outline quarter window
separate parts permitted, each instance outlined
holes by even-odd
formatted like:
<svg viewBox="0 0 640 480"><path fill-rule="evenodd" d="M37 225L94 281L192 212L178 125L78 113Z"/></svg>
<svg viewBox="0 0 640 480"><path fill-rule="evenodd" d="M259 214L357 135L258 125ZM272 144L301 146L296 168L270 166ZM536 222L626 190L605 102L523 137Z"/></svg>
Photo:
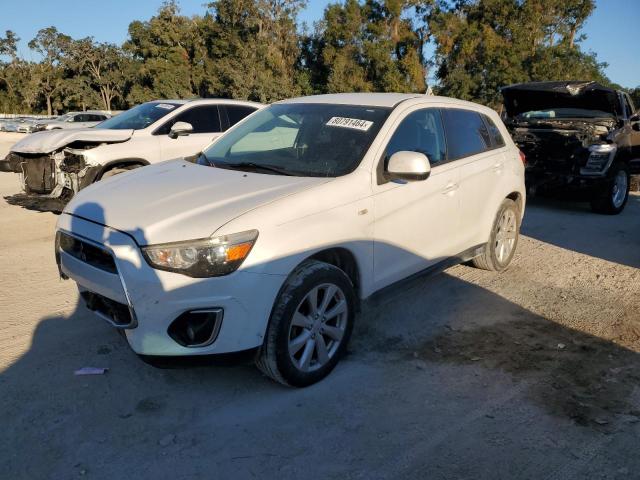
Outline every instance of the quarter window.
<svg viewBox="0 0 640 480"><path fill-rule="evenodd" d="M489 116L483 115L483 117L487 125L492 142L494 148L499 148L505 146L505 142L502 136L500 131L496 125L493 121Z"/></svg>
<svg viewBox="0 0 640 480"><path fill-rule="evenodd" d="M422 153L426 155L432 164L436 164L446 159L446 145L445 138L440 111L437 109L423 109L411 113L404 119L396 129L387 146L385 159L389 158L395 153L399 151L413 151Z"/></svg>
<svg viewBox="0 0 640 480"><path fill-rule="evenodd" d="M473 111L460 109L444 109L443 114L448 150L448 160L454 160L480 153L489 149L491 144L489 132L479 113Z"/></svg>

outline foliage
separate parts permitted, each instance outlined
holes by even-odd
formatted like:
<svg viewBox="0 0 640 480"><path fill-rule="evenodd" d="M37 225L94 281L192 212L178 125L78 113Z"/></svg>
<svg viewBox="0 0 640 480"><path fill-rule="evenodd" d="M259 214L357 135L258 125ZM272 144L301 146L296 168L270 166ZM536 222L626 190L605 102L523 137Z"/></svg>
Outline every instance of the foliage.
<svg viewBox="0 0 640 480"><path fill-rule="evenodd" d="M327 6L322 19L312 26L298 27L298 14L306 6L306 0L215 0L205 5L202 15L182 16L177 0L167 0L150 19L132 21L123 46L98 42L94 38L73 39L51 27L41 29L28 45L40 60L32 63L19 57L16 46L19 40L12 30L0 37L0 111L23 111L48 112L87 108L124 109L146 100L161 98L222 97L269 102L303 94L361 91L425 92L429 76L437 81L431 86L442 94L475 101L496 107L500 102L500 88L507 84L536 80L585 79L610 84L596 55L581 50L581 28L594 9L594 0L343 0ZM629 91L639 105L640 89ZM429 44L435 52L433 58L426 58Z"/></svg>

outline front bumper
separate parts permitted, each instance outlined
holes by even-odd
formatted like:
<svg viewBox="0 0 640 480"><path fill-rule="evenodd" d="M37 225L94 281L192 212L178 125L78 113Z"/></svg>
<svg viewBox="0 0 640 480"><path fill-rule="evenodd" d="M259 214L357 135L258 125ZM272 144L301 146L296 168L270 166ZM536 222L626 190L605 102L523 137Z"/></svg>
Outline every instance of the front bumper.
<svg viewBox="0 0 640 480"><path fill-rule="evenodd" d="M113 273L84 262L60 249L56 250L61 274L75 280L81 293L88 291L127 306L131 313L132 323L121 326L132 349L138 354L171 356L228 353L254 348L262 344L272 306L286 276L251 273L240 270L227 276L199 279L151 268L142 257L139 247L130 236L116 230L63 213L59 218L57 229L101 247L112 255L117 271ZM185 347L176 342L168 333L169 326L181 315L190 310L223 309L224 319L213 343L200 347Z"/></svg>
<svg viewBox="0 0 640 480"><path fill-rule="evenodd" d="M536 169L528 168L525 172L525 183L530 194L543 192L547 191L552 192L560 192L574 196L579 196L584 195L586 199L594 192L599 191L608 180L608 176L606 172L598 175L583 175L579 174L549 171L542 169Z"/></svg>

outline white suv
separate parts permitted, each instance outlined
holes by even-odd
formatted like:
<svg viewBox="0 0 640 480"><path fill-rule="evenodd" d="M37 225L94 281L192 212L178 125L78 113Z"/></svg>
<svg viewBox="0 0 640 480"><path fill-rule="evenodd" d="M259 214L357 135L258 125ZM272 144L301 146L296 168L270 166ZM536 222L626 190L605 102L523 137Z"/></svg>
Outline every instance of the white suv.
<svg viewBox="0 0 640 480"><path fill-rule="evenodd" d="M495 111L472 103L439 97L407 94L340 94L299 98L276 103L248 117L207 148L195 163L179 160L130 172L91 186L74 198L57 222L56 253L61 275L75 280L89 308L117 328L123 329L133 350L139 354L166 356L215 354L256 348L258 368L275 380L292 386L306 386L328 375L346 349L360 301L388 285L435 266L472 259L476 267L503 271L513 258L525 205L524 167L521 156Z"/></svg>
<svg viewBox="0 0 640 480"><path fill-rule="evenodd" d="M198 153L231 126L263 106L257 103L220 99L195 99L191 100L163 100L144 103L98 124L93 128L44 131L35 133L26 137L12 146L10 152L0 166L0 171L10 171L22 174L22 182L25 193L46 198L68 198L91 183L125 171L165 160L191 156Z"/></svg>

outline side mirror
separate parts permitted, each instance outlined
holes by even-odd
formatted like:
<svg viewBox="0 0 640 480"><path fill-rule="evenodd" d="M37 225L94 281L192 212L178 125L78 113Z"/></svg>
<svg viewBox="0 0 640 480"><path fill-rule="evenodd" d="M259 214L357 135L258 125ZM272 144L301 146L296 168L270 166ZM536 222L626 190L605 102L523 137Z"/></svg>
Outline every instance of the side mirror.
<svg viewBox="0 0 640 480"><path fill-rule="evenodd" d="M424 180L429 177L431 169L429 161L426 155L418 152L408 151L400 151L395 153L390 157L387 168L387 174L390 179L396 179L408 181L415 181Z"/></svg>
<svg viewBox="0 0 640 480"><path fill-rule="evenodd" d="M180 136L188 135L193 131L193 127L190 123L178 121L171 128L169 134L169 138L175 139Z"/></svg>

